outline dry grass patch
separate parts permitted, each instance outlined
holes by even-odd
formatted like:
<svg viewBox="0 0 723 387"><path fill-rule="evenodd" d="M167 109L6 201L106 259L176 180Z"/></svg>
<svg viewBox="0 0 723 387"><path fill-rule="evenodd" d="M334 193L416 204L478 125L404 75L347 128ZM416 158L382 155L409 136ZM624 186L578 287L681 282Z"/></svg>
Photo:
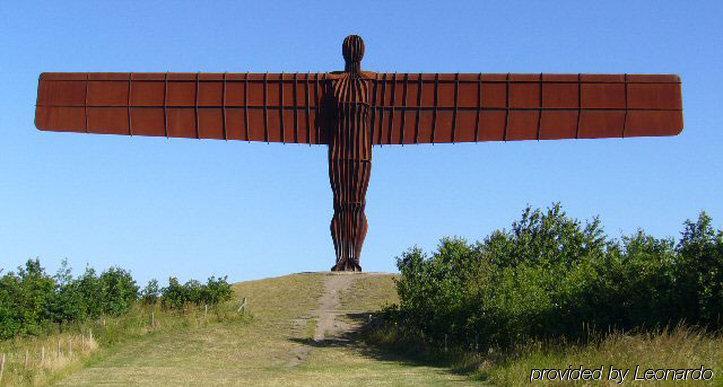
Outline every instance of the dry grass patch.
<svg viewBox="0 0 723 387"><path fill-rule="evenodd" d="M626 334L614 334L596 344L584 345L541 345L520 351L520 355L489 361L483 361L478 373L479 377L503 385L518 385L529 384L531 369L565 369L569 366L588 368L603 368L603 379L607 379L607 373L611 366L617 369L631 369L625 384L657 385L680 384L682 382L636 382L632 381L636 366L640 366L640 370L666 368L681 369L706 367L714 370L715 378L710 385L723 385L723 337L704 333L694 329L680 327L671 331L665 330L658 333ZM603 381L601 385L618 385L611 381ZM568 382L561 385L573 384Z"/></svg>
<svg viewBox="0 0 723 387"><path fill-rule="evenodd" d="M7 385L40 384L46 383L52 379L54 375L70 367L79 365L98 349L98 344L90 331L88 334L62 333L39 338L31 337L5 341L0 344L0 360L3 355L5 364L1 364L0 384Z"/></svg>

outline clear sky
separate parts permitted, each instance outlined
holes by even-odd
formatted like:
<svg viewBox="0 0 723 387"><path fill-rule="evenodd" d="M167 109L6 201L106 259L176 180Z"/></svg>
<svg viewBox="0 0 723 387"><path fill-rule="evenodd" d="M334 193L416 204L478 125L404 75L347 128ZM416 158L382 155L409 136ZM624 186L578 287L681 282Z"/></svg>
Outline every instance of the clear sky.
<svg viewBox="0 0 723 387"><path fill-rule="evenodd" d="M509 2L326 2L38 2L5 0L0 5L0 268L10 269L36 256L53 272L64 257L78 270L89 264L101 270L113 264L128 268L142 281L174 275L184 279L226 274L234 281L304 271L328 270L334 260L329 228L332 210L325 146L291 145L37 132L33 123L38 74L44 71L199 71L222 72L326 71L343 69L341 42L350 32L362 35L366 43L364 70L407 72L502 72L677 73L683 77L685 128L679 137L565 141L490 143L376 148L367 208L370 227L361 261L366 271L395 271L394 257L413 244L432 250L441 236L456 235L475 240L511 223L526 205L545 206L559 200L570 214L583 220L599 214L610 235L633 232L639 227L658 236L678 236L683 222L705 208L720 228L723 223L723 32L723 2L705 2Z"/></svg>

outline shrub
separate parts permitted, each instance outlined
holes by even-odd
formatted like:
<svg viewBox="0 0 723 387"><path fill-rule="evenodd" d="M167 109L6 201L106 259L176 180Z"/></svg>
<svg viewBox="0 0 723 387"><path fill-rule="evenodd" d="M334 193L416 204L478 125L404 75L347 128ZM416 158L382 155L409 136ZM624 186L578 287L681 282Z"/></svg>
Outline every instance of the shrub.
<svg viewBox="0 0 723 387"><path fill-rule="evenodd" d="M113 267L103 272L98 279L101 287L101 307L102 313L116 316L126 312L138 298L138 292L139 288L129 272L123 269L116 267Z"/></svg>
<svg viewBox="0 0 723 387"><path fill-rule="evenodd" d="M168 286L162 289L160 298L163 306L170 309L183 309L187 304L202 305L216 305L222 302L230 299L233 293L231 286L227 281L227 277L217 278L211 276L205 285L195 280L189 280L185 284L181 285L177 278L173 277L169 278L169 282Z"/></svg>
<svg viewBox="0 0 723 387"><path fill-rule="evenodd" d="M189 302L186 290L180 283L176 277L170 277L168 286L163 288L161 292L161 301L164 306L171 309L181 309Z"/></svg>
<svg viewBox="0 0 723 387"><path fill-rule="evenodd" d="M695 320L703 321L710 325L722 325L721 314L723 307L723 232L719 230L715 231L712 226L712 220L707 214L702 213L696 222L686 221L682 237L677 247L677 251L680 257L680 263L677 268L678 287L680 297L678 301L684 308L685 316Z"/></svg>
<svg viewBox="0 0 723 387"><path fill-rule="evenodd" d="M208 279L206 284L204 287L202 297L204 304L215 305L231 299L233 292L231 285L227 281L227 276L217 278L213 276Z"/></svg>
<svg viewBox="0 0 723 387"><path fill-rule="evenodd" d="M126 312L138 298L138 288L128 271L118 268L111 268L97 276L93 269L87 268L83 274L77 278L72 278L70 269L65 260L55 277L46 274L38 259L32 259L27 261L24 267L19 267L17 273L11 272L0 277L0 338L10 338L20 334L37 335L46 331L53 325L96 318L102 315L119 315Z"/></svg>
<svg viewBox="0 0 723 387"><path fill-rule="evenodd" d="M43 331L51 321L52 314L51 307L54 300L56 283L54 279L47 275L37 259L29 259L24 267L19 267L17 274L11 272L0 278L0 337L7 338L21 333L28 334L37 334Z"/></svg>
<svg viewBox="0 0 723 387"><path fill-rule="evenodd" d="M140 295L141 299L144 304L154 304L158 302L161 293L157 279L151 279L146 286L141 292Z"/></svg>
<svg viewBox="0 0 723 387"><path fill-rule="evenodd" d="M170 309L182 309L189 304L214 306L230 299L233 293L231 286L227 281L227 277L210 277L205 284L195 280L191 280L182 285L175 276L170 278L168 286L161 289L155 279L150 281L141 292L129 271L116 267L112 267L97 275L95 270L89 267L77 278L72 277L67 261L63 261L59 270L54 276L47 275L37 259L32 259L27 261L24 267L19 267L17 273L11 272L0 276L0 339L11 338L18 335L38 335L48 331L53 325L84 321L97 318L103 315L118 316L127 313L139 299L146 304L154 304L160 300L162 305Z"/></svg>
<svg viewBox="0 0 723 387"><path fill-rule="evenodd" d="M657 239L641 231L618 240L608 240L598 219L583 223L568 217L557 203L545 211L527 208L509 230L497 230L482 241L472 244L460 238L444 238L430 257L416 247L407 251L396 261L401 274L396 286L400 300L399 306L386 312L407 334L420 337L426 342L439 345L447 340L465 345L509 347L529 339L564 338L582 340L612 330L654 329L684 321L711 329L720 329L723 304L723 233L713 230L709 216L702 212L696 222L686 222L681 241L676 245L672 239Z"/></svg>

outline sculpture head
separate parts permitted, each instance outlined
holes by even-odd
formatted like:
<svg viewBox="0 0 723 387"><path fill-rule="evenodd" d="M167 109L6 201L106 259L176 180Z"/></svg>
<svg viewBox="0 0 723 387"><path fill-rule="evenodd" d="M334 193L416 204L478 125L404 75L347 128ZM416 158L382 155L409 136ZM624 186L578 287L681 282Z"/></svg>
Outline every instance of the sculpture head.
<svg viewBox="0 0 723 387"><path fill-rule="evenodd" d="M342 53L345 60L345 71L350 72L360 72L361 68L360 63L364 55L364 50L365 48L363 39L357 35L349 35L344 39L342 47Z"/></svg>

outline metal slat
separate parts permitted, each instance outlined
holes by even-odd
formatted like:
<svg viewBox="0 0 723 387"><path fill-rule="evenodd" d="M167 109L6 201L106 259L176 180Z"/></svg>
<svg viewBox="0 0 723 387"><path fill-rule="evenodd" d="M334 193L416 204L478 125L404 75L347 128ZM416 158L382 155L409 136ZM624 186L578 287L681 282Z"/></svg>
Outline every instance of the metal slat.
<svg viewBox="0 0 723 387"><path fill-rule="evenodd" d="M537 134L536 138L539 142L541 135L541 125L543 106L543 90L542 73L540 73L539 78L539 108L537 126Z"/></svg>
<svg viewBox="0 0 723 387"><path fill-rule="evenodd" d="M283 81L283 73L281 73L281 82L279 82L279 94L280 100L279 107L280 105L279 112L280 116L279 118L282 141L285 145L285 136L284 119L283 112L284 108Z"/></svg>
<svg viewBox="0 0 723 387"><path fill-rule="evenodd" d="M434 87L433 110L432 124L431 139L430 143L434 144L435 140L436 129L437 117L438 93L439 77L439 73L435 73L434 82Z"/></svg>
<svg viewBox="0 0 723 387"><path fill-rule="evenodd" d="M167 107L168 85L168 75L167 71L164 75L164 103L163 107L164 117L164 132L165 136L168 140L169 137L168 128L168 116Z"/></svg>
<svg viewBox="0 0 723 387"><path fill-rule="evenodd" d="M195 115L195 122L196 138L198 139L202 138L200 136L199 114L199 112L198 105L199 107L200 82L199 84L200 73L196 73L196 78L195 101L194 111Z"/></svg>
<svg viewBox="0 0 723 387"><path fill-rule="evenodd" d="M373 144L375 131L375 126L374 124L376 115L377 107L376 105L377 101L377 97L378 79L375 75L374 83L373 84L372 99L370 107L371 114L370 121L370 138Z"/></svg>
<svg viewBox="0 0 723 387"><path fill-rule="evenodd" d="M319 101L319 96L320 94L319 92L320 88L319 75L320 74L316 73L315 80L315 100ZM315 127L316 127L316 139L317 143L321 143L320 134L320 126L322 126L318 124L319 116L319 112L317 107L316 121L317 120ZM326 78L326 73L324 73L323 78L324 81Z"/></svg>
<svg viewBox="0 0 723 387"><path fill-rule="evenodd" d="M578 112L576 126L575 139L579 139L580 125L581 121L582 105L582 88L581 75L582 74L578 73Z"/></svg>
<svg viewBox="0 0 723 387"><path fill-rule="evenodd" d="M418 86L417 103L417 107L420 107L422 103L423 88L422 77L422 73L419 73ZM415 136L415 144L419 143L419 136L420 116L421 110L417 108L416 113Z"/></svg>
<svg viewBox="0 0 723 387"><path fill-rule="evenodd" d="M384 108L380 109L379 124L379 141L378 141L380 145L383 145L382 139L383 135L383 128ZM381 103L383 107L384 103L386 96L386 87L387 73L384 73L383 76L381 95L382 100ZM391 104L393 105L393 100Z"/></svg>
<svg viewBox="0 0 723 387"><path fill-rule="evenodd" d="M505 125L503 133L503 141L507 141L508 134L508 130L510 118L510 77L512 76L508 72L506 76L505 89L505 110L506 114L505 121Z"/></svg>
<svg viewBox="0 0 723 387"><path fill-rule="evenodd" d="M263 82L263 110L264 132L264 141L269 143L268 122L268 113L267 108L268 102L267 97L268 99L267 92L267 81L268 73L264 73Z"/></svg>
<svg viewBox="0 0 723 387"><path fill-rule="evenodd" d="M294 142L298 144L298 115L297 108L298 104L297 89L297 83L298 73L295 72L293 75L293 107L294 105L293 114L294 138Z"/></svg>
<svg viewBox="0 0 723 387"><path fill-rule="evenodd" d="M249 121L248 100L248 89L249 85L248 80L249 74L247 71L244 78L244 116L246 140L250 143L249 128Z"/></svg>
<svg viewBox="0 0 723 387"><path fill-rule="evenodd" d="M402 92L403 104L401 109L400 138L400 143L403 147L404 143L404 133L406 117L406 112L408 103L407 99L408 91L408 73L405 73L403 83L403 94Z"/></svg>
<svg viewBox="0 0 723 387"><path fill-rule="evenodd" d="M127 110L128 124L128 128L129 136L133 136L132 126L131 105L131 101L132 79L132 73L129 73L128 77L127 100Z"/></svg>
<svg viewBox="0 0 723 387"><path fill-rule="evenodd" d="M221 110L222 114L222 125L224 140L228 141L227 128L227 120L226 105L227 83L227 74L225 71L223 75L222 96L222 106Z"/></svg>
<svg viewBox="0 0 723 387"><path fill-rule="evenodd" d="M457 116L458 108L459 81L459 73L455 73L454 94L454 106L452 122L452 128L451 139L452 143L455 143L456 137Z"/></svg>
<svg viewBox="0 0 723 387"><path fill-rule="evenodd" d="M482 73L479 73L477 83L478 88L477 93L477 108L478 110L476 115L475 126L475 142L479 141L480 117L482 110Z"/></svg>
<svg viewBox="0 0 723 387"><path fill-rule="evenodd" d="M307 141L311 146L311 140L310 136L311 132L310 121L310 80L311 76L310 73L307 73L305 90L306 106L306 119L307 137Z"/></svg>
<svg viewBox="0 0 723 387"><path fill-rule="evenodd" d="M393 127L394 111L395 107L394 106L395 99L396 83L397 74L398 73L394 72L392 78L391 99L392 103L389 121L388 138L388 144L392 144L392 135Z"/></svg>
<svg viewBox="0 0 723 387"><path fill-rule="evenodd" d="M88 90L89 78L89 74L86 74L85 84L84 107L84 125L85 133L89 133L88 118Z"/></svg>
<svg viewBox="0 0 723 387"><path fill-rule="evenodd" d="M625 138L626 131L627 127L628 109L628 75L626 72L624 75L624 82L625 80L624 89L624 93L625 95L624 100L625 106L624 119L622 133L620 137Z"/></svg>

